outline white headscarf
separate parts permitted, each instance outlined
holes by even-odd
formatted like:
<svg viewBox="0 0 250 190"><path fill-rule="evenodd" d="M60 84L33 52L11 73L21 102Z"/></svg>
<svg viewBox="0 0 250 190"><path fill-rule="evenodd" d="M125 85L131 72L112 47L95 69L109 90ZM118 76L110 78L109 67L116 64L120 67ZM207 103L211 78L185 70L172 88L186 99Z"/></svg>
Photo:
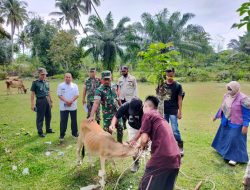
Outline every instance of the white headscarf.
<svg viewBox="0 0 250 190"><path fill-rule="evenodd" d="M222 110L224 114L226 117L226 118L230 119L231 114L231 110L232 104L235 99L237 95L240 91L240 85L239 83L235 81L232 81L226 85L227 89L229 88L232 90L228 90L228 93L227 93L225 98L222 104Z"/></svg>

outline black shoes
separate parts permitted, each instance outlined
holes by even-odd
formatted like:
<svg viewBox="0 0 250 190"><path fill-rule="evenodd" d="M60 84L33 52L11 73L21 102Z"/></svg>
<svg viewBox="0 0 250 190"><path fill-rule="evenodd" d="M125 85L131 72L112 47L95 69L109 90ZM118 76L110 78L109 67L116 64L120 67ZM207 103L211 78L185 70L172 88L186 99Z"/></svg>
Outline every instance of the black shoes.
<svg viewBox="0 0 250 190"><path fill-rule="evenodd" d="M40 136L38 137L44 138L46 135L42 133L37 134Z"/></svg>
<svg viewBox="0 0 250 190"><path fill-rule="evenodd" d="M47 131L45 132L47 133L56 133L51 129Z"/></svg>

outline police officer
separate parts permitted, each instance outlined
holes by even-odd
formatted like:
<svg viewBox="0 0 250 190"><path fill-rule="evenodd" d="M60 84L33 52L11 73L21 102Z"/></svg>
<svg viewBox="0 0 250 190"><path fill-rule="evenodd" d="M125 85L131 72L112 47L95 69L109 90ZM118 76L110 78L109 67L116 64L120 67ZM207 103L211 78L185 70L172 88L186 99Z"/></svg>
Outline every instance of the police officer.
<svg viewBox="0 0 250 190"><path fill-rule="evenodd" d="M104 130L111 133L109 129L110 124L113 117L116 113L118 108L121 103L118 96L117 97L116 89L112 87L111 80L111 72L109 71L104 71L103 70L102 75L103 84L96 90L94 98L94 102L90 115L89 120L90 122L94 120L94 115L96 112L101 102L102 107L103 119L103 126ZM117 141L122 143L123 132L122 127L119 123L117 127Z"/></svg>
<svg viewBox="0 0 250 190"><path fill-rule="evenodd" d="M50 90L48 81L46 80L47 70L43 68L39 68L38 71L39 77L37 80L33 81L31 88L31 109L32 111L36 111L36 124L38 132L39 137L45 137L45 135L42 128L44 119L45 117L46 133L54 133L50 126L51 118L51 112L52 102L50 94ZM36 95L36 106L34 103L34 98Z"/></svg>
<svg viewBox="0 0 250 190"><path fill-rule="evenodd" d="M83 106L86 102L86 94L87 96L87 110L88 108L87 118L91 117L90 116L90 115L94 101L94 97L96 89L100 87L101 83L101 81L100 79L96 77L96 69L94 68L90 68L89 73L89 78L87 78L84 84L83 91L83 96L82 100ZM96 112L96 116L95 118L98 124L100 124L100 109L98 108Z"/></svg>
<svg viewBox="0 0 250 190"><path fill-rule="evenodd" d="M118 86L120 91L120 95L121 103L123 104L126 102L131 101L132 98L138 97L137 83L136 78L128 73L128 67L126 66L122 66L121 68L121 72L122 76L119 78L118 82ZM126 128L126 118L123 118L123 126L125 130Z"/></svg>

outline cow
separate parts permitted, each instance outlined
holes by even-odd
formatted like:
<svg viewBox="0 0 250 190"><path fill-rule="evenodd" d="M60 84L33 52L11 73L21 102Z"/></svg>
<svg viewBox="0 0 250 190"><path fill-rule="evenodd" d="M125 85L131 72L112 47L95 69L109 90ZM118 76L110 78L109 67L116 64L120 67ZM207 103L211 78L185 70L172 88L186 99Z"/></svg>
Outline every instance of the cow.
<svg viewBox="0 0 250 190"><path fill-rule="evenodd" d="M109 160L113 161L113 158L123 158L131 156L136 156L138 153L138 149L135 148L128 145L126 145L116 142L115 140L110 133L104 131L95 121L89 122L87 121L89 120L83 120L81 124L77 145L77 160L79 165L83 164L82 163L82 158L84 157L85 151L85 147L89 154L94 155L92 154L99 156L100 159L101 169L98 174L101 178L100 183L101 187L104 188L105 182L105 160ZM82 155L81 157L81 153L82 151Z"/></svg>
<svg viewBox="0 0 250 190"><path fill-rule="evenodd" d="M20 79L13 79L11 80L9 79L5 81L7 88L7 94L10 94L10 88L18 88L18 94L20 93L24 93L26 94L27 93L27 89L29 88L25 88L25 87L22 80Z"/></svg>

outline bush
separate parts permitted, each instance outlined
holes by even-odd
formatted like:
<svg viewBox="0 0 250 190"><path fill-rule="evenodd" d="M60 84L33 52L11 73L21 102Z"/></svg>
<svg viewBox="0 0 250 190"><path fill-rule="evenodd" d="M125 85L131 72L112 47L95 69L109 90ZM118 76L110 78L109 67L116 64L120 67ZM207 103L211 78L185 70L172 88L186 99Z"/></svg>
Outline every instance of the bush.
<svg viewBox="0 0 250 190"><path fill-rule="evenodd" d="M58 79L63 80L64 78L64 74L57 74L50 77L52 79Z"/></svg>
<svg viewBox="0 0 250 190"><path fill-rule="evenodd" d="M216 81L226 81L230 80L231 76L230 72L228 71L222 71L218 73L216 77Z"/></svg>
<svg viewBox="0 0 250 190"><path fill-rule="evenodd" d="M187 73L187 80L192 82L199 81L203 82L206 81L210 81L211 79L207 71L205 70L198 69L194 68L190 68Z"/></svg>
<svg viewBox="0 0 250 190"><path fill-rule="evenodd" d="M5 71L0 70L0 80L4 80L7 76L7 72Z"/></svg>

